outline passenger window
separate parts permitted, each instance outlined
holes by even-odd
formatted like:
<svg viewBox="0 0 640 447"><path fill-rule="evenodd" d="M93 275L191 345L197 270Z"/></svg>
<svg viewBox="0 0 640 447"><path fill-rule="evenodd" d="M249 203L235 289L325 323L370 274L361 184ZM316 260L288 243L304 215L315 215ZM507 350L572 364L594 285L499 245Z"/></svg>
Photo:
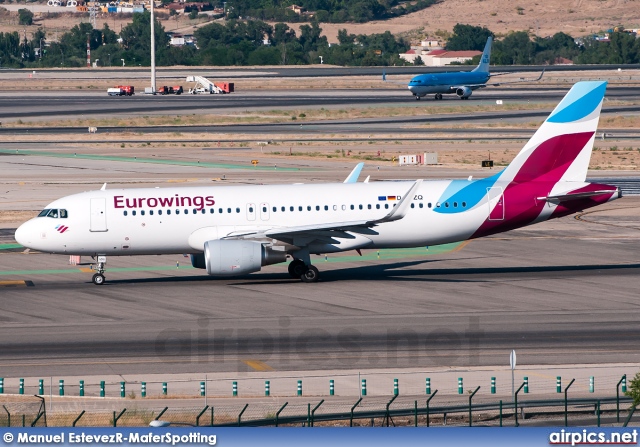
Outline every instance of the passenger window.
<svg viewBox="0 0 640 447"><path fill-rule="evenodd" d="M462 203L462 207L465 208L466 206L466 202L463 201Z"/></svg>
<svg viewBox="0 0 640 447"><path fill-rule="evenodd" d="M221 208L220 207L218 212L221 214L223 213L223 209Z"/></svg>
<svg viewBox="0 0 640 447"><path fill-rule="evenodd" d="M423 203L419 203L419 208L423 208Z"/></svg>
<svg viewBox="0 0 640 447"><path fill-rule="evenodd" d="M369 210L373 208L372 207L371 204L368 204L367 207Z"/></svg>
<svg viewBox="0 0 640 447"><path fill-rule="evenodd" d="M206 210L204 208L201 210L201 214L206 214Z"/></svg>
<svg viewBox="0 0 640 447"><path fill-rule="evenodd" d="M351 210L354 210L355 208L354 204L353 206L352 204L350 207Z"/></svg>
<svg viewBox="0 0 640 447"><path fill-rule="evenodd" d="M361 210L363 210L363 206L361 203L359 206L360 211Z"/></svg>
<svg viewBox="0 0 640 447"><path fill-rule="evenodd" d="M316 211L320 211L320 206L316 206Z"/></svg>
<svg viewBox="0 0 640 447"><path fill-rule="evenodd" d="M214 214L214 210L212 207L210 210L210 214Z"/></svg>
<svg viewBox="0 0 640 447"><path fill-rule="evenodd" d="M388 209L390 207L388 206L390 205L386 204L384 205L385 209Z"/></svg>
<svg viewBox="0 0 640 447"><path fill-rule="evenodd" d="M249 207L249 212L251 213L255 212L254 211L253 207Z"/></svg>
<svg viewBox="0 0 640 447"><path fill-rule="evenodd" d="M142 209L140 213L143 217L145 215L145 211L143 210Z"/></svg>
<svg viewBox="0 0 640 447"><path fill-rule="evenodd" d="M294 207L292 206L290 206L290 211L293 212L294 211Z"/></svg>
<svg viewBox="0 0 640 447"><path fill-rule="evenodd" d="M132 216L136 216L136 211L134 211L136 210L132 211Z"/></svg>
<svg viewBox="0 0 640 447"><path fill-rule="evenodd" d="M197 214L198 210L194 208L192 211L192 214Z"/></svg>
<svg viewBox="0 0 640 447"><path fill-rule="evenodd" d="M299 206L299 211L303 211L303 207L301 206Z"/></svg>
<svg viewBox="0 0 640 447"><path fill-rule="evenodd" d="M449 207L449 203L447 202L445 202L445 207L448 208Z"/></svg>
<svg viewBox="0 0 640 447"><path fill-rule="evenodd" d="M171 215L171 211L169 208L167 211L167 215Z"/></svg>
<svg viewBox="0 0 640 447"><path fill-rule="evenodd" d="M456 208L457 208L458 204L457 202L453 202L453 207Z"/></svg>
<svg viewBox="0 0 640 447"><path fill-rule="evenodd" d="M273 212L277 212L277 207L274 206L272 209Z"/></svg>
<svg viewBox="0 0 640 447"><path fill-rule="evenodd" d="M432 208L432 205L429 201L428 206L428 208Z"/></svg>
<svg viewBox="0 0 640 447"><path fill-rule="evenodd" d="M158 215L162 215L162 210L158 210Z"/></svg>
<svg viewBox="0 0 640 447"><path fill-rule="evenodd" d="M311 211L312 207L311 209L311 206L307 206L307 211Z"/></svg>
<svg viewBox="0 0 640 447"><path fill-rule="evenodd" d="M344 212L346 209L346 205L342 205L341 208Z"/></svg>
<svg viewBox="0 0 640 447"><path fill-rule="evenodd" d="M240 211L240 208L236 208L236 213L240 213L241 209Z"/></svg>
<svg viewBox="0 0 640 447"><path fill-rule="evenodd" d="M267 211L267 207L265 206L262 207L262 212L266 213Z"/></svg>
<svg viewBox="0 0 640 447"><path fill-rule="evenodd" d="M328 211L329 210L329 206L325 205L324 208L325 211Z"/></svg>
<svg viewBox="0 0 640 447"><path fill-rule="evenodd" d="M61 209L60 212L60 218L66 218L68 217L67 210L63 209Z"/></svg>
<svg viewBox="0 0 640 447"><path fill-rule="evenodd" d="M286 209L283 205L281 208L282 213L283 211L284 213Z"/></svg>
<svg viewBox="0 0 640 447"><path fill-rule="evenodd" d="M439 202L436 202L436 206L435 204L436 208L439 208L441 206Z"/></svg>
<svg viewBox="0 0 640 447"><path fill-rule="evenodd" d="M180 210L178 209L177 208L175 214L178 215L180 214Z"/></svg>
<svg viewBox="0 0 640 447"><path fill-rule="evenodd" d="M231 208L228 208L227 211L229 213L231 213L232 212Z"/></svg>
<svg viewBox="0 0 640 447"><path fill-rule="evenodd" d="M415 208L415 204L413 203L411 203L411 208Z"/></svg>
<svg viewBox="0 0 640 447"><path fill-rule="evenodd" d="M376 204L376 209L380 209L380 204Z"/></svg>
<svg viewBox="0 0 640 447"><path fill-rule="evenodd" d="M150 210L149 213L151 216L154 215L154 211L152 210Z"/></svg>
<svg viewBox="0 0 640 447"><path fill-rule="evenodd" d="M124 216L127 216L128 214L128 213L126 210L123 212Z"/></svg>

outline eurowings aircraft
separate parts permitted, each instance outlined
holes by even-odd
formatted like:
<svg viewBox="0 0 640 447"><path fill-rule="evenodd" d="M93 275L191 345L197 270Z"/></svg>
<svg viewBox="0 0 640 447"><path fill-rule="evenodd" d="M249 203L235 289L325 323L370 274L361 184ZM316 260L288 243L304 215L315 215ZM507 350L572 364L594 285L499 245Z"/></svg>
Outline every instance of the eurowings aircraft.
<svg viewBox="0 0 640 447"><path fill-rule="evenodd" d="M415 97L416 101L429 94L435 94L435 100L441 100L443 94L455 94L461 99L465 100L469 98L474 90L490 86L497 86L512 83L537 81L543 77L544 70L537 79L523 79L515 81L487 84L488 80L493 76L490 72L489 65L492 43L491 35L487 40L478 66L471 71L465 72L428 73L415 76L408 82L408 88ZM383 74L383 80L387 79Z"/></svg>
<svg viewBox="0 0 640 447"><path fill-rule="evenodd" d="M574 213L621 197L621 191L614 186L586 182L586 176L607 82L578 82L569 92L510 164L502 171L485 179L356 182L361 165L341 184L259 185L98 190L71 195L52 202L41 213L18 228L14 237L23 246L43 252L98 257L93 282L97 285L103 284L107 256L117 256L189 253L193 266L215 276L240 275L260 271L262 266L285 262L289 257L288 274L305 282L316 282L319 277L318 269L311 264L311 255L353 250L429 246L483 237Z"/></svg>

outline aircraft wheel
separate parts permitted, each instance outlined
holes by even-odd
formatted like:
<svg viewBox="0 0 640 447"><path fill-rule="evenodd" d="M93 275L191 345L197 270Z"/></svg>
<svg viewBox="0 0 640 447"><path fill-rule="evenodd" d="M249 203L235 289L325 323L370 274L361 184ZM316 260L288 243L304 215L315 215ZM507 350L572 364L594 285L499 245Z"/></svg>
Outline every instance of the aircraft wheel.
<svg viewBox="0 0 640 447"><path fill-rule="evenodd" d="M305 273L302 274L300 278L303 282L308 283L313 283L318 281L319 277L319 271L315 266L311 265L309 265Z"/></svg>
<svg viewBox="0 0 640 447"><path fill-rule="evenodd" d="M420 100L420 96L416 95L415 98L416 100Z"/></svg>
<svg viewBox="0 0 640 447"><path fill-rule="evenodd" d="M303 261L298 259L294 259L289 265L288 267L288 271L291 277L294 278L299 279L304 273L306 269L306 265Z"/></svg>
<svg viewBox="0 0 640 447"><path fill-rule="evenodd" d="M105 281L105 277L103 274L97 273L95 274L94 274L92 278L92 282L96 285L103 285Z"/></svg>

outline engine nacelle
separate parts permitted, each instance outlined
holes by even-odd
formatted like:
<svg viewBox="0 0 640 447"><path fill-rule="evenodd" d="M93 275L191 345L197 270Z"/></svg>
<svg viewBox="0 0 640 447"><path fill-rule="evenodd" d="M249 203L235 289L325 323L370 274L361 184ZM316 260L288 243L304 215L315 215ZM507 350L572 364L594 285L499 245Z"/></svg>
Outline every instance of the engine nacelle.
<svg viewBox="0 0 640 447"><path fill-rule="evenodd" d="M462 98L468 98L472 93L472 89L468 87L464 86L466 87L460 87L456 89L456 95Z"/></svg>
<svg viewBox="0 0 640 447"><path fill-rule="evenodd" d="M262 266L274 264L286 261L286 253L273 250L264 246L261 242L238 240L213 240L205 242L204 247L204 254L191 255L192 265L197 268L206 268L208 274L214 276L221 276L240 275L260 271Z"/></svg>

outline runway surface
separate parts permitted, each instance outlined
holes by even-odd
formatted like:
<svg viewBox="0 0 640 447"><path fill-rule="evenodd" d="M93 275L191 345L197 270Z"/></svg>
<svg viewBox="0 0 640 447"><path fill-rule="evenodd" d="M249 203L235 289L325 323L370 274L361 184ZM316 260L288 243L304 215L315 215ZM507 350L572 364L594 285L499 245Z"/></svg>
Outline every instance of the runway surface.
<svg viewBox="0 0 640 447"><path fill-rule="evenodd" d="M402 107L417 107L426 106L459 108L461 115L465 113L465 106L469 104L495 104L496 99L521 102L558 102L569 89L538 87L514 90L485 89L477 92L467 101L462 102L454 94L441 101L425 98L416 102L409 92L399 86L374 90L333 90L257 92L239 92L228 95L196 95L160 96L136 95L132 97L109 97L103 92L86 93L81 95L62 93L15 94L7 93L0 96L0 120L13 120L24 118L45 120L44 126L47 119L103 117L122 118L128 116L184 114L202 114L242 112L293 109L397 106ZM610 86L607 90L607 98L633 100L640 96L640 87L630 87ZM638 106L629 110L624 106L608 107L605 102L604 113L613 113L625 111L638 112ZM532 111L530 116L543 116L538 112ZM2 132L12 132L3 128ZM11 126L9 121L4 126Z"/></svg>
<svg viewBox="0 0 640 447"><path fill-rule="evenodd" d="M188 260L180 256L109 258L106 286L98 287L89 282L91 274L69 265L63 256L9 252L0 253L0 368L7 377L25 375L98 374L105 371L121 374L249 371L252 360L279 371L502 365L511 349L517 349L521 364L624 363L639 361L638 342L640 267L637 254L640 247L640 199L625 198L577 219L569 217L462 245L383 252L367 252L362 259L354 254L313 259L323 274L319 283L310 285L289 278L283 265L269 267L257 274L231 279L213 279L186 266Z"/></svg>

